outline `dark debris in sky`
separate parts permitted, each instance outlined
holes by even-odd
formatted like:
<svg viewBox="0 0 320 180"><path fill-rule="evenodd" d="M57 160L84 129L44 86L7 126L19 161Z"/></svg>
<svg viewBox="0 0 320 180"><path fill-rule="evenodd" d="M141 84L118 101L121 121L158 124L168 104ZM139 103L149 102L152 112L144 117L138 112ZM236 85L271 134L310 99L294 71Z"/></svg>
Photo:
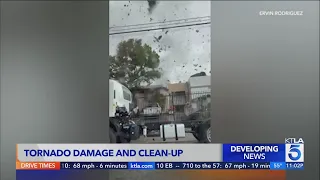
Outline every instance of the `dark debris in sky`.
<svg viewBox="0 0 320 180"><path fill-rule="evenodd" d="M159 42L161 40L162 36L161 34L160 36L156 37L154 35L154 40L155 38L154 42Z"/></svg>
<svg viewBox="0 0 320 180"><path fill-rule="evenodd" d="M155 7L156 7L157 1L155 0L147 0L148 2L148 6L149 6L148 10L150 14L151 14Z"/></svg>
<svg viewBox="0 0 320 180"><path fill-rule="evenodd" d="M165 41L166 40L170 38L164 38L164 36L168 34L169 30L165 28L163 28L161 34L162 35L156 34L154 34L153 38L154 36L153 42L158 43L158 47L154 49L160 53L168 50L172 47L169 45L164 45ZM148 4L148 10L147 12L145 8L145 6L140 6L139 11L138 9L139 12L144 11L143 14L147 21L149 19L150 22L154 20L151 15L153 11L156 7L159 2L156 0L147 0ZM203 67L198 63L201 63L195 59L200 59L198 58L194 59L192 59L193 62L189 70L196 71L201 71L202 69L206 70L208 68ZM211 36L209 34L205 35L201 33L198 29L192 28L187 28L191 31L188 32L194 32L198 33L199 37L205 38L206 36L209 37ZM131 2L129 1L130 2L124 5L124 9L126 9L128 17L132 14L131 7ZM186 68L185 74L189 74L188 69L186 64L181 64L177 61L175 60L171 60L175 63L179 63L176 65L182 66L182 68ZM176 12L173 11L171 15L176 16ZM186 38L188 44L190 44L190 39ZM167 20L168 19L163 19L162 21L164 24ZM171 34L175 32L170 31L170 35ZM205 43L205 40L202 40L202 43ZM184 8L185 11L188 8ZM163 59L159 60L163 62ZM148 13L149 11L149 17L148 17ZM207 41L210 42L210 39ZM212 71L208 72L211 73L211 72ZM170 82L170 80L167 81Z"/></svg>

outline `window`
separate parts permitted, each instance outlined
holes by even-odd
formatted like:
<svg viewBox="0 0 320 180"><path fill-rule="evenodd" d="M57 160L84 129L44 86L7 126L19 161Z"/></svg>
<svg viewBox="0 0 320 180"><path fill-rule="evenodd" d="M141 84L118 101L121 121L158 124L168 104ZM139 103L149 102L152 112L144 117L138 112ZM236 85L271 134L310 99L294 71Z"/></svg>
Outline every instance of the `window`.
<svg viewBox="0 0 320 180"><path fill-rule="evenodd" d="M123 91L123 96L125 100L130 101L131 101L131 94L124 90Z"/></svg>
<svg viewBox="0 0 320 180"><path fill-rule="evenodd" d="M130 90L124 86L122 86L123 94L123 98L128 101L131 101L132 99Z"/></svg>
<svg viewBox="0 0 320 180"><path fill-rule="evenodd" d="M114 89L114 99L116 99L116 91Z"/></svg>

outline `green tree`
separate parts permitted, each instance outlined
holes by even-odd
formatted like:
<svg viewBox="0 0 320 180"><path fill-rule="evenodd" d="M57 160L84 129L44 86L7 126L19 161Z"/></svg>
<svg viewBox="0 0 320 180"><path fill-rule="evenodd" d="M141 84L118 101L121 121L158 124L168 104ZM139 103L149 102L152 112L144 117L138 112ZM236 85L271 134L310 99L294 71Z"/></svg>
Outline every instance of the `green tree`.
<svg viewBox="0 0 320 180"><path fill-rule="evenodd" d="M160 63L159 56L148 44L143 44L141 39L128 39L130 40L120 42L117 47L117 52L115 56L109 56L110 64L109 73L110 71L110 77L115 79L125 85L129 88L138 87L143 83L151 84L153 80L161 78L161 73L158 68Z"/></svg>

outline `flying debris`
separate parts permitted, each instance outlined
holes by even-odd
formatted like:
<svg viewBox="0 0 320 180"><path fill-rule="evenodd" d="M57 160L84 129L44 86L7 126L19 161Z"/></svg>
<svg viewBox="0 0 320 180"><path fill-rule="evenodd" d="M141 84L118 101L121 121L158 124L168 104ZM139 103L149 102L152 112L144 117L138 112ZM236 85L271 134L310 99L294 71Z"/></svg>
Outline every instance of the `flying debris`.
<svg viewBox="0 0 320 180"><path fill-rule="evenodd" d="M155 38L154 42L157 41L155 42L159 42L162 37L162 35L158 36L160 37L155 37L154 35L154 40Z"/></svg>
<svg viewBox="0 0 320 180"><path fill-rule="evenodd" d="M157 39L158 38L154 36L154 40L155 38L154 42L159 42L159 40Z"/></svg>
<svg viewBox="0 0 320 180"><path fill-rule="evenodd" d="M190 77L204 76L206 76L206 73L205 72L201 72L199 73L194 74ZM211 74L211 71L210 72Z"/></svg>
<svg viewBox="0 0 320 180"><path fill-rule="evenodd" d="M148 10L150 14L151 14L155 7L156 7L157 1L155 0L147 0L148 2L148 6L149 6Z"/></svg>

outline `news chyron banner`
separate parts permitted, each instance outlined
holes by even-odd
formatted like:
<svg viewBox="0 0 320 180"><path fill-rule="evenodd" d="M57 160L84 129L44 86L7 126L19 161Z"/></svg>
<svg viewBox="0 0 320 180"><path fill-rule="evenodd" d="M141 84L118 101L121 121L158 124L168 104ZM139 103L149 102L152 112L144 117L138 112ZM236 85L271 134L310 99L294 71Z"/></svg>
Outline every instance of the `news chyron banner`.
<svg viewBox="0 0 320 180"><path fill-rule="evenodd" d="M84 170L119 169L152 170L164 169L171 170L196 169L206 169L210 170L215 169L262 169L285 170L300 170L304 168L304 144L302 139L291 138L287 138L285 144L18 144L17 149L16 166L17 172L32 171L57 171Z"/></svg>

